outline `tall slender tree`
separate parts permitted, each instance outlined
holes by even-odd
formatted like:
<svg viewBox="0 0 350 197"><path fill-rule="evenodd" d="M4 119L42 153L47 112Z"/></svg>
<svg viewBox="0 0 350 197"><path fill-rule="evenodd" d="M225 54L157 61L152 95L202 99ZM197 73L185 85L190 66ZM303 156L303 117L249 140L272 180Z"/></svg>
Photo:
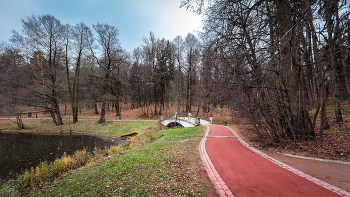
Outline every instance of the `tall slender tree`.
<svg viewBox="0 0 350 197"><path fill-rule="evenodd" d="M83 59L88 54L89 44L92 38L92 33L89 27L88 27L83 23L79 23L72 27L68 25L65 26L66 30L65 43L65 62L67 82L68 90L71 104L73 119L73 123L76 123L78 120L78 116L80 96L79 92L80 90L80 70L82 65ZM73 77L71 77L71 73L73 73Z"/></svg>
<svg viewBox="0 0 350 197"><path fill-rule="evenodd" d="M93 56L101 71L102 76L94 75L92 77L96 84L100 84L101 98L101 104L102 102L101 110L101 114L100 118L99 123L105 122L106 104L109 101L116 101L118 92L113 91L113 84L119 79L114 77L113 72L117 70L121 63L123 59L120 55L122 51L120 45L118 37L119 31L116 27L106 24L99 24L93 26L97 34L97 43L95 47L90 43L90 48Z"/></svg>

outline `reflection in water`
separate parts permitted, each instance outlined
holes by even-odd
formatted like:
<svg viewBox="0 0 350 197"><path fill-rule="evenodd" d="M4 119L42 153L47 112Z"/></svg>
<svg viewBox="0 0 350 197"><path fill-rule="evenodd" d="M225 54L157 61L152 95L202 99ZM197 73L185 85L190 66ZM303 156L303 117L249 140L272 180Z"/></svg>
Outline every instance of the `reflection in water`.
<svg viewBox="0 0 350 197"><path fill-rule="evenodd" d="M85 149L90 152L96 147L100 149L108 148L112 145L118 145L127 142L118 138L114 138L110 137L93 135L82 135L76 134L72 135L66 134L42 134L38 135L34 134L18 133L0 133L0 179L12 178L15 177L16 173L21 173L26 169L37 166L42 161L53 161L57 158L60 158L65 152L69 155L73 154L77 150Z"/></svg>

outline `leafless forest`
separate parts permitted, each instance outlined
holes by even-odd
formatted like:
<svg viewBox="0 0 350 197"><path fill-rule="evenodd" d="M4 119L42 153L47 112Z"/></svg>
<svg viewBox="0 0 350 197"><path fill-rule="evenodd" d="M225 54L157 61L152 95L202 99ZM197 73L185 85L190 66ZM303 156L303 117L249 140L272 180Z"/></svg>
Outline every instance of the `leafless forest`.
<svg viewBox="0 0 350 197"><path fill-rule="evenodd" d="M1 55L0 72L0 114L5 115L15 115L20 121L20 107L24 105L40 107L50 113L56 125L64 124L58 105L67 104L72 107L73 122L78 122L78 113L80 105L88 105L97 107L97 103L101 105L100 123L105 122L105 113L107 105L112 105L119 116L119 103L132 103L133 107L143 109L144 113L162 114L169 104L177 107L178 111L190 112L198 116L198 108L207 111L216 106L228 107L250 121L261 135L267 135L277 142L282 139L305 140L315 139L316 116L321 115L320 137L322 141L322 131L328 127L325 108L327 104L333 104L337 123L342 121L341 102L350 100L350 35L350 3L346 0L241 0L183 0L181 6L203 15L205 28L197 35L189 33L186 37L178 36L171 40L158 38L151 32L143 38L143 44L130 52L123 50L118 39L118 27L101 23L88 27L84 23L74 24L64 24L58 19L51 15L30 16L22 20L23 27L21 32L14 32L10 43L1 42L0 51ZM19 127L23 126L19 121Z"/></svg>

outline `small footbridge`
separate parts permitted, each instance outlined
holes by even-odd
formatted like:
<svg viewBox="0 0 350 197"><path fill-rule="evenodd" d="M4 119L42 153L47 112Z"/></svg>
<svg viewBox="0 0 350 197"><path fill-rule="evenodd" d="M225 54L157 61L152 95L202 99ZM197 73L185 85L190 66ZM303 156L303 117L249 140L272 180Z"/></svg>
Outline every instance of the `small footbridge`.
<svg viewBox="0 0 350 197"><path fill-rule="evenodd" d="M200 124L200 118L198 117L192 118L190 113L188 117L177 117L177 114L175 114L175 116L170 119L161 120L161 124L168 127L178 127L176 126L185 127L192 127L199 126Z"/></svg>

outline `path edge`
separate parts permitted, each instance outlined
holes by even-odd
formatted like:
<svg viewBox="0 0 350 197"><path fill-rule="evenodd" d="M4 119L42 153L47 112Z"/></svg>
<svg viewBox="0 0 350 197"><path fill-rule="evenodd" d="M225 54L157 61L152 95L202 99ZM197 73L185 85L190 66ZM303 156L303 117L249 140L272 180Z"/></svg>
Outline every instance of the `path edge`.
<svg viewBox="0 0 350 197"><path fill-rule="evenodd" d="M227 186L215 168L210 159L207 153L205 148L205 144L210 128L210 126L206 125L207 127L207 131L206 129L205 134L202 139L199 146L199 150L201 159L206 171L209 178L217 192L220 196L221 197L234 197L233 193L232 192Z"/></svg>
<svg viewBox="0 0 350 197"><path fill-rule="evenodd" d="M325 182L309 175L290 166L273 158L258 150L251 146L240 138L230 127L226 126L225 127L227 128L232 132L234 136L236 136L240 143L257 154L276 164L289 171L314 183L339 195L343 197L350 197L350 193L344 190Z"/></svg>
<svg viewBox="0 0 350 197"><path fill-rule="evenodd" d="M280 154L285 155L285 156L297 158L301 159L312 160L323 162L334 163L346 165L350 165L350 162L348 162L340 160L334 160L324 159L311 157L307 157L295 155L283 153L277 153Z"/></svg>

